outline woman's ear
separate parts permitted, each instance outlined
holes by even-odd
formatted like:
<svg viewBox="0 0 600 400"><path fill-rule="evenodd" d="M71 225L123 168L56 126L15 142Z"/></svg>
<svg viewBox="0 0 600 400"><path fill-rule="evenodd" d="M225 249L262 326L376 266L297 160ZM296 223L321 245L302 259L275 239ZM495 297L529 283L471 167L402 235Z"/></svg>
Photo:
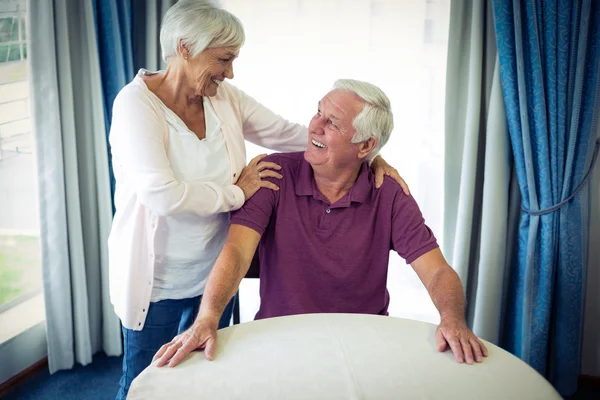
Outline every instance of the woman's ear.
<svg viewBox="0 0 600 400"><path fill-rule="evenodd" d="M187 60L190 55L189 53L190 53L187 45L185 43L184 45L183 39L179 39L178 44L178 51L185 60Z"/></svg>
<svg viewBox="0 0 600 400"><path fill-rule="evenodd" d="M361 142L359 145L359 150L358 157L362 159L362 158L366 158L373 150L376 146L378 141L376 137L371 137L365 141Z"/></svg>

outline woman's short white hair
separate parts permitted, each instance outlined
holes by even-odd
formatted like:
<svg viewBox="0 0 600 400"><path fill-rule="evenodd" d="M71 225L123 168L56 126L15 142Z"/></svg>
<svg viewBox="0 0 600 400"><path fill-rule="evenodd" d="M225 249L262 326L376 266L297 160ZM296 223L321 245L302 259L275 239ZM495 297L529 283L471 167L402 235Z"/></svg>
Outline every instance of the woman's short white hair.
<svg viewBox="0 0 600 400"><path fill-rule="evenodd" d="M172 57L177 55L179 40L182 39L184 44L188 46L191 57L196 57L207 48L228 47L241 48L245 40L245 35L242 23L232 14L225 10L217 7L213 1L203 0L179 0L166 13L162 21L160 33L160 39L162 58L166 63Z"/></svg>
<svg viewBox="0 0 600 400"><path fill-rule="evenodd" d="M377 143L375 147L369 155L368 159L373 159L387 142L393 129L393 116L389 99L381 89L370 83L356 80L346 79L340 79L335 82L333 89L337 89L346 90L359 96L365 103L361 112L357 115L353 121L353 125L355 133L351 140L352 143L360 143L365 141L372 137L377 138Z"/></svg>

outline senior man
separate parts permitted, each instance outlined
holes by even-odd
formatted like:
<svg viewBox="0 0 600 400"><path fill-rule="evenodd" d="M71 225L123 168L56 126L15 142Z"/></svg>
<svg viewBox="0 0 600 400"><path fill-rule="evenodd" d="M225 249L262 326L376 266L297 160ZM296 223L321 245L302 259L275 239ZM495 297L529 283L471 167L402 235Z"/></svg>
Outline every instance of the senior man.
<svg viewBox="0 0 600 400"><path fill-rule="evenodd" d="M464 316L465 301L461 281L445 260L414 199L404 194L401 187L388 177L379 191L375 189L374 177L367 163L389 139L393 126L393 120L389 99L379 88L369 83L352 80L338 80L331 91L318 103L318 111L309 124L309 143L306 152L273 154L269 159L282 167L278 191L261 189L231 216L231 226L226 243L208 280L198 316L192 327L161 347L154 358L159 366L175 366L191 351L204 347L206 359L214 359L219 318L248 269L258 244L261 264L260 284L261 304L256 319L307 313L361 313L387 315L389 296L386 285L390 249L398 252L414 269L426 288L441 316L441 321L435 335L437 350L443 351L450 347L458 363L481 362L487 354L486 346L467 328Z"/></svg>

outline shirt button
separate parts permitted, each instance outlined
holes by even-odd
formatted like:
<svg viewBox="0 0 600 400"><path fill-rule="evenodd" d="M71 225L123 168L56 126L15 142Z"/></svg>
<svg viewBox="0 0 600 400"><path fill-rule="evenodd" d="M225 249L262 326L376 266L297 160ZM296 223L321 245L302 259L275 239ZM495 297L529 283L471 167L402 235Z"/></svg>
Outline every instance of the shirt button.
<svg viewBox="0 0 600 400"><path fill-rule="evenodd" d="M328 214L332 211L330 209L326 209L326 213Z"/></svg>

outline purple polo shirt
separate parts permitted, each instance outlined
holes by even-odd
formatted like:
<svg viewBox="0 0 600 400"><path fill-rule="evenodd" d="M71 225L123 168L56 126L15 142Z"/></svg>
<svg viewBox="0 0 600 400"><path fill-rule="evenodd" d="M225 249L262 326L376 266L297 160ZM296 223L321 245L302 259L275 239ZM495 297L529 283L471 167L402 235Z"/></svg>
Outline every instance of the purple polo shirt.
<svg viewBox="0 0 600 400"><path fill-rule="evenodd" d="M438 246L432 231L427 227L417 204L411 196L406 196L396 182L387 176L381 189L375 189L374 176L367 164L363 164L356 182L344 197L332 204L318 191L310 164L304 160L304 152L275 154L263 159L279 164L282 168L283 180L274 180L281 190L261 189L238 210L231 214L231 223L249 227L262 235L259 247L261 305L255 319L307 313L358 313L387 315L389 300L386 284L390 250L395 250L409 263Z"/></svg>

